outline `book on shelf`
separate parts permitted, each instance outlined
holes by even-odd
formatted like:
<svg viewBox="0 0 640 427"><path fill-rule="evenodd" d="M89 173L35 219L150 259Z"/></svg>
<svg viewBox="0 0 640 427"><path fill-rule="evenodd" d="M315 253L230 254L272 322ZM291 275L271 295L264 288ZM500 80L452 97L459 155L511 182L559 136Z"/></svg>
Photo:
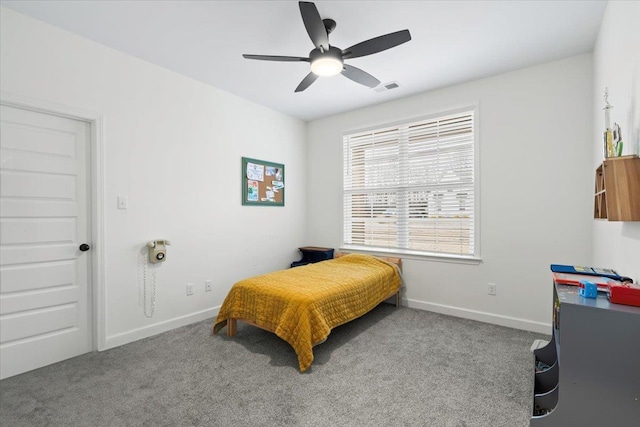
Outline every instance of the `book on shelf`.
<svg viewBox="0 0 640 427"><path fill-rule="evenodd" d="M580 286L580 281L588 281L597 285L598 291L607 292L610 285L619 285L621 282L608 277L570 273L558 272L552 272L554 280L557 284L562 284L576 286Z"/></svg>
<svg viewBox="0 0 640 427"><path fill-rule="evenodd" d="M609 278L620 282L627 281L634 281L629 278L620 275L615 271L611 269L594 267L579 266L565 265L551 264L550 268L553 273L563 273L579 275L597 276Z"/></svg>
<svg viewBox="0 0 640 427"><path fill-rule="evenodd" d="M604 160L616 160L631 159L639 157L637 156L639 155L631 154L633 155L629 155L617 156L608 157Z"/></svg>

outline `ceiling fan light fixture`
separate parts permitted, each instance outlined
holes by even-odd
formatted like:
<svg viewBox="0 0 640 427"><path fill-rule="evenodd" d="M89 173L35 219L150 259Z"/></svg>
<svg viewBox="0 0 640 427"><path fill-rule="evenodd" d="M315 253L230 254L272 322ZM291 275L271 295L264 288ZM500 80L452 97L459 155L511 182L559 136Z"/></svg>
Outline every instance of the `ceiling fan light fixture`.
<svg viewBox="0 0 640 427"><path fill-rule="evenodd" d="M315 74L319 76L325 76L323 77L338 75L343 69L343 62L337 58L329 56L325 56L314 60L311 64L311 71Z"/></svg>

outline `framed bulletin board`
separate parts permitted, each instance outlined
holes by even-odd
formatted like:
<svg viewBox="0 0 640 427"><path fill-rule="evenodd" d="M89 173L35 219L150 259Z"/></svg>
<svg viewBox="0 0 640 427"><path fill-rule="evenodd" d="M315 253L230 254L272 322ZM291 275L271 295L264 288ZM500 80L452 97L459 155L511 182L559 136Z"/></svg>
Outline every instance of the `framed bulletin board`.
<svg viewBox="0 0 640 427"><path fill-rule="evenodd" d="M279 206L284 206L285 194L285 170L283 164L242 157L242 205Z"/></svg>

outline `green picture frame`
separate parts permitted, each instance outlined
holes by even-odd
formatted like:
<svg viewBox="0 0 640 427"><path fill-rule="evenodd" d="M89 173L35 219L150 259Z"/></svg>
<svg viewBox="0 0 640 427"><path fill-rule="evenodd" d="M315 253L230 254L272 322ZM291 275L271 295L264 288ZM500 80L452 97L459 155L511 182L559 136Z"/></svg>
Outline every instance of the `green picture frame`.
<svg viewBox="0 0 640 427"><path fill-rule="evenodd" d="M284 164L250 158L246 157L242 157L242 205L255 206L285 206L285 168Z"/></svg>

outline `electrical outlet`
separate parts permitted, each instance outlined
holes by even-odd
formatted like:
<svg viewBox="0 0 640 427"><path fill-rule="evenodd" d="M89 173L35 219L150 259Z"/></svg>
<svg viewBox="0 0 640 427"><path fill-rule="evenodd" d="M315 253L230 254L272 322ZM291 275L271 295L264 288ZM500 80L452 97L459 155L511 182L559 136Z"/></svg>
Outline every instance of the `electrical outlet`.
<svg viewBox="0 0 640 427"><path fill-rule="evenodd" d="M194 284L190 283L186 285L186 292L187 296L193 295L193 285Z"/></svg>
<svg viewBox="0 0 640 427"><path fill-rule="evenodd" d="M205 283L205 291L208 292L212 291L212 281L210 280L206 280Z"/></svg>
<svg viewBox="0 0 640 427"><path fill-rule="evenodd" d="M491 295L496 295L497 289L497 285L493 283L489 283L488 286L488 294Z"/></svg>

